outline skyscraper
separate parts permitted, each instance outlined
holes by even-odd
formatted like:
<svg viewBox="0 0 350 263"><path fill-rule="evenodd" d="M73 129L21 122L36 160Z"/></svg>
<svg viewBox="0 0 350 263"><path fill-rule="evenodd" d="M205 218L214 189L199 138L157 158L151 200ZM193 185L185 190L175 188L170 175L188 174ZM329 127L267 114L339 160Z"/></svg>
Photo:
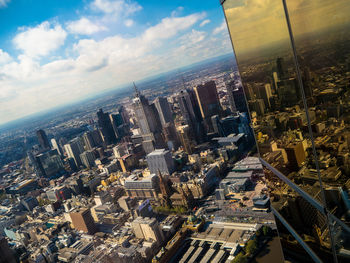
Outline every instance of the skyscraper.
<svg viewBox="0 0 350 263"><path fill-rule="evenodd" d="M61 146L58 144L55 138L54 138L52 139L51 140L51 144L53 149L56 149L59 155L62 155L63 153Z"/></svg>
<svg viewBox="0 0 350 263"><path fill-rule="evenodd" d="M162 127L156 107L154 104L149 104L148 99L139 92L135 85L135 97L133 100L133 107L137 121L139 127L142 135L147 141L151 139L154 143L156 148L162 148L165 144L161 134Z"/></svg>
<svg viewBox="0 0 350 263"><path fill-rule="evenodd" d="M91 151L86 151L80 154L80 158L82 162L82 163L86 168L90 168L94 166L95 164L96 157L95 156L94 152L90 150Z"/></svg>
<svg viewBox="0 0 350 263"><path fill-rule="evenodd" d="M246 101L243 88L241 84L236 84L234 80L230 81L226 84L226 85L230 107L231 111L234 113L238 111L239 112L248 112L247 104Z"/></svg>
<svg viewBox="0 0 350 263"><path fill-rule="evenodd" d="M112 123L108 113L104 113L102 109L99 109L99 111L97 113L98 120L98 124L101 129L101 131L104 143L107 145L113 144L117 142L117 139L113 129Z"/></svg>
<svg viewBox="0 0 350 263"><path fill-rule="evenodd" d="M84 149L80 138L76 138L72 140L68 143L69 144L64 145L65 150L68 156L68 157L73 158L76 165L79 168L82 164L80 157L80 154L84 152Z"/></svg>
<svg viewBox="0 0 350 263"><path fill-rule="evenodd" d="M35 156L35 159L38 166L38 171L40 172L40 176L49 177L53 177L61 175L64 171L64 166L60 156L57 151L56 149L48 151Z"/></svg>
<svg viewBox="0 0 350 263"><path fill-rule="evenodd" d="M215 81L210 81L198 86L194 88L194 89L199 106L202 118L206 120L212 116L215 115L219 115L220 113L221 108L216 86Z"/></svg>
<svg viewBox="0 0 350 263"><path fill-rule="evenodd" d="M50 145L46 134L45 131L40 129L40 130L37 131L37 136L41 149L50 149Z"/></svg>
<svg viewBox="0 0 350 263"><path fill-rule="evenodd" d="M163 97L157 97L154 101L154 103L158 113L162 126L163 127L165 127L166 124L173 121L172 112L171 108L167 99Z"/></svg>
<svg viewBox="0 0 350 263"><path fill-rule="evenodd" d="M181 90L177 96L177 100L180 108L181 114L186 125L188 125L187 134L195 139L196 143L200 143L204 141L206 131L203 126L202 122L202 118L196 97L195 92L189 89Z"/></svg>

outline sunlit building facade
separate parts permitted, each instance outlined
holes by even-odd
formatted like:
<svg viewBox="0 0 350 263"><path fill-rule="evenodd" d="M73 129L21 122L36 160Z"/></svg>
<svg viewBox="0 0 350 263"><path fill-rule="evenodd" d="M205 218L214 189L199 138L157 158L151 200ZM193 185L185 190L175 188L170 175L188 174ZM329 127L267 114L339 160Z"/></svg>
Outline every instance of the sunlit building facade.
<svg viewBox="0 0 350 263"><path fill-rule="evenodd" d="M289 254L296 256L300 262L350 262L350 201L349 197L350 181L350 36L350 2L346 0L333 1L329 0L271 0L267 1L253 0L223 0L222 4L244 89L259 156L264 166L271 199L271 207L276 217L281 243L287 260Z"/></svg>

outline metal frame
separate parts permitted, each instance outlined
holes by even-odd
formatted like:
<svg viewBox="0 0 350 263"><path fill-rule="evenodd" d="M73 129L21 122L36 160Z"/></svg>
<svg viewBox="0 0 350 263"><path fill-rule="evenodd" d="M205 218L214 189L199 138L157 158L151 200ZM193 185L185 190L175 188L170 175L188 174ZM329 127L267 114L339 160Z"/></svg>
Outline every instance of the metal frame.
<svg viewBox="0 0 350 263"><path fill-rule="evenodd" d="M321 196L324 207L325 213L326 213L327 225L330 234L332 251L334 263L338 263L337 255L334 243L334 239L331 227L329 215L330 214L327 210L327 204L320 172L318 157L316 149L310 120L308 107L304 90L302 77L301 75L300 68L295 45L294 36L292 29L287 5L286 0L282 0L284 10L285 14L285 18L287 23L288 31L290 37L290 41L293 52L294 61L298 80L303 102L308 125L308 129L312 146L313 157L314 159L318 177L319 185L320 183Z"/></svg>
<svg viewBox="0 0 350 263"><path fill-rule="evenodd" d="M328 211L323 184L320 174L319 162L312 131L308 108L301 75L294 39L287 6L286 0L281 0L283 5L284 12L292 49L298 82L300 89L308 124L308 131L310 135L310 139L312 144L312 152L316 167L321 194L321 203L317 201L275 168L273 167L260 156L259 152L259 148L257 148L260 160L264 166L272 172L312 205L319 211L326 216L327 224L330 234L333 258L334 262L338 262L337 255L334 244L334 238L331 229L331 220L339 225L350 234L350 228L334 215ZM272 208L273 212L279 219L316 262L322 262L315 254L281 215L276 210ZM235 56L235 53L231 34L229 34L234 54ZM220 0L220 4L223 5L226 0ZM226 22L228 26L226 13L224 12ZM257 142L255 136L255 132L254 135L255 142ZM249 110L248 108L249 116L250 114Z"/></svg>
<svg viewBox="0 0 350 263"><path fill-rule="evenodd" d="M279 220L287 229L293 236L297 241L304 249L310 256L315 262L323 262L315 253L303 240L297 233L293 228L283 217L279 212L272 207L271 208L271 209L274 214Z"/></svg>

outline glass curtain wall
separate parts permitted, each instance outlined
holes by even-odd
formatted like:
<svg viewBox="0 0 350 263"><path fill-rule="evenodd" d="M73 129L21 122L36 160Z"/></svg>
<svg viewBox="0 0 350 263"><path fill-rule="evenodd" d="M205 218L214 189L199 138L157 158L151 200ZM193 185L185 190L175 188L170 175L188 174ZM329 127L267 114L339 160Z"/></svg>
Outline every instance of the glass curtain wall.
<svg viewBox="0 0 350 263"><path fill-rule="evenodd" d="M266 177L271 196L273 210L291 227L287 228L281 222L279 228L282 245L286 249L293 250L292 236L301 238L301 242L314 261L350 262L350 241L349 237L350 209L349 191L350 183L350 81L350 1L346 0L333 1L328 0L227 0L222 3L242 80L260 157L266 168Z"/></svg>

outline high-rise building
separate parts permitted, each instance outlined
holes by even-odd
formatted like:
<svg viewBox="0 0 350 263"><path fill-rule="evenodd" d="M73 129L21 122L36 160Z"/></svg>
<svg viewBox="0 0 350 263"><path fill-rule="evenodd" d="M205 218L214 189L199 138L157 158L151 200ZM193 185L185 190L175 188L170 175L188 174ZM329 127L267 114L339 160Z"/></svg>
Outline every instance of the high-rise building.
<svg viewBox="0 0 350 263"><path fill-rule="evenodd" d="M72 221L73 228L84 232L89 234L93 234L97 232L97 228L94 221L90 211L90 209L85 209L81 208L83 209L78 209L72 212L70 212L70 217Z"/></svg>
<svg viewBox="0 0 350 263"><path fill-rule="evenodd" d="M189 154L192 154L194 150L194 146L192 133L191 129L189 125L183 125L177 127L177 130L181 144L185 152Z"/></svg>
<svg viewBox="0 0 350 263"><path fill-rule="evenodd" d="M87 150L91 150L95 147L101 146L103 142L100 131L98 130L91 130L93 131L88 131L84 133L82 137L84 144L84 148Z"/></svg>
<svg viewBox="0 0 350 263"><path fill-rule="evenodd" d="M173 122L172 110L167 99L163 97L157 97L154 101L154 103L158 113L162 126L163 128L168 123Z"/></svg>
<svg viewBox="0 0 350 263"><path fill-rule="evenodd" d="M54 137L52 140L51 138L51 144L53 149L56 149L59 155L63 155L63 152L61 147L58 143Z"/></svg>
<svg viewBox="0 0 350 263"><path fill-rule="evenodd" d="M35 156L35 159L38 166L38 170L40 171L40 176L47 177L54 177L62 175L65 172L63 163L60 156L57 151L58 150L50 150Z"/></svg>
<svg viewBox="0 0 350 263"><path fill-rule="evenodd" d="M271 108L271 104L270 100L272 96L271 84L267 83L266 84L259 87L260 97L262 100L263 98L264 103L267 108Z"/></svg>
<svg viewBox="0 0 350 263"><path fill-rule="evenodd" d="M185 90L181 90L178 95L177 98L179 105L182 117L185 123L189 128L188 132L192 138L198 143L202 143L204 140L206 131L203 126L202 122L202 118L199 107L194 90L187 89Z"/></svg>
<svg viewBox="0 0 350 263"><path fill-rule="evenodd" d="M76 165L79 168L82 164L80 157L80 154L84 152L83 144L82 143L80 138L78 137L69 142L68 144L64 145L65 150L69 158L73 158Z"/></svg>
<svg viewBox="0 0 350 263"><path fill-rule="evenodd" d="M143 137L143 141L147 141L152 140L156 148L160 148L165 146L165 144L161 132L162 127L156 107L154 104L149 104L148 99L139 92L135 85L135 97L133 100L133 107L139 128ZM147 153L146 149L145 150Z"/></svg>
<svg viewBox="0 0 350 263"><path fill-rule="evenodd" d="M80 154L80 158L82 162L82 163L86 168L90 168L94 166L95 166L95 162L96 158L94 152L92 151L86 151Z"/></svg>
<svg viewBox="0 0 350 263"><path fill-rule="evenodd" d="M174 171L175 167L174 160L173 160L171 152L167 150L163 149L157 149L146 156L147 163L151 173L155 173L156 174L159 172L163 173L170 174Z"/></svg>
<svg viewBox="0 0 350 263"><path fill-rule="evenodd" d="M197 117L195 114L194 106L191 101L190 95L189 94L189 90L182 90L178 95L177 99L180 107L181 113L182 116L186 124L191 126L195 126L198 121Z"/></svg>
<svg viewBox="0 0 350 263"><path fill-rule="evenodd" d="M214 115L219 115L221 110L220 102L219 100L216 86L215 81L209 81L204 84L200 85L194 88L194 89L199 106L202 118L207 119Z"/></svg>
<svg viewBox="0 0 350 263"><path fill-rule="evenodd" d="M40 129L36 132L37 136L41 149L50 149L50 145L46 134L45 131Z"/></svg>
<svg viewBox="0 0 350 263"><path fill-rule="evenodd" d="M117 139L117 141L120 141L121 137L123 137L123 135L120 129L120 126L122 126L124 122L123 119L122 115L119 113L115 113L117 114L111 114L109 115L112 125L115 135Z"/></svg>
<svg viewBox="0 0 350 263"><path fill-rule="evenodd" d="M99 111L97 113L98 120L98 124L101 130L102 137L105 144L108 145L113 144L117 142L117 139L113 129L112 123L108 113L104 113L102 109L99 109Z"/></svg>
<svg viewBox="0 0 350 263"><path fill-rule="evenodd" d="M148 240L153 240L160 244L164 241L164 235L156 218L147 218L138 217L131 223L135 236L138 238Z"/></svg>
<svg viewBox="0 0 350 263"><path fill-rule="evenodd" d="M237 112L247 112L248 110L246 101L242 85L238 83L236 84L234 80L232 80L226 84L227 91L230 108L233 113Z"/></svg>

